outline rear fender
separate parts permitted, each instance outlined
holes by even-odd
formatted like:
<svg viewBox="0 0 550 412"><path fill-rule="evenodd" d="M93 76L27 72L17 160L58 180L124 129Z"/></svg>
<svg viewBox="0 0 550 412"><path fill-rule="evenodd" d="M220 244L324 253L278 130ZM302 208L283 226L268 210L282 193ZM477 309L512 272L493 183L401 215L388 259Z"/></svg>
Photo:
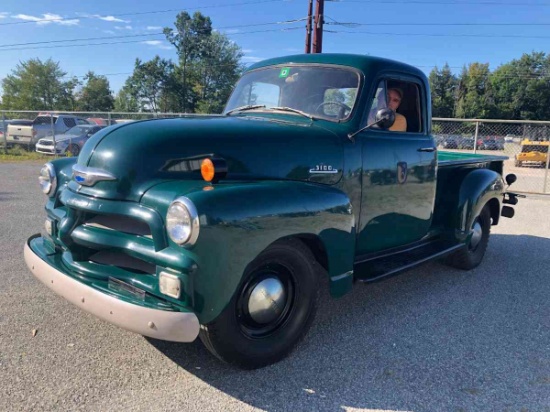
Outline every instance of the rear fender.
<svg viewBox="0 0 550 412"><path fill-rule="evenodd" d="M475 219L487 203L491 202L492 211L491 212L495 225L500 214L504 183L500 174L489 169L476 169L469 173L463 180L460 188L457 212L457 221L455 234L457 239L462 242L466 242L470 233ZM494 206L498 203L498 207Z"/></svg>

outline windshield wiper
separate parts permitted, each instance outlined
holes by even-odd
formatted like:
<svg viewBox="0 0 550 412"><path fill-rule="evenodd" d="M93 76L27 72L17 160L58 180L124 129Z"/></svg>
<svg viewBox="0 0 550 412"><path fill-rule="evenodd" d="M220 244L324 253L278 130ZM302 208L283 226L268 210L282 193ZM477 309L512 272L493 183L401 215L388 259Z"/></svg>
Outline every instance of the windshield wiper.
<svg viewBox="0 0 550 412"><path fill-rule="evenodd" d="M244 105L246 106L242 106L232 109L225 113L226 116L230 115L230 114L235 112L251 110L260 108L264 108L267 106L263 105Z"/></svg>
<svg viewBox="0 0 550 412"><path fill-rule="evenodd" d="M269 107L268 109L272 110L276 110L285 111L296 113L304 116L310 118L308 119L314 120L315 118L311 115L303 111L289 107Z"/></svg>

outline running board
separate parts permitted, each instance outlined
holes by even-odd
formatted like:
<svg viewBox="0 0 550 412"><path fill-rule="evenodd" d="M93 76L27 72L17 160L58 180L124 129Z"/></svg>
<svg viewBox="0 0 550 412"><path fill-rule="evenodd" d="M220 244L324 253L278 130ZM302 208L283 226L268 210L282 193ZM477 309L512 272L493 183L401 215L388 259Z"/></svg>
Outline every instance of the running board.
<svg viewBox="0 0 550 412"><path fill-rule="evenodd" d="M449 242L438 241L434 241L405 250L361 261L355 263L354 268L355 279L360 282L375 282L408 270L427 262L433 260L443 257L464 247L464 244L455 244L449 245Z"/></svg>

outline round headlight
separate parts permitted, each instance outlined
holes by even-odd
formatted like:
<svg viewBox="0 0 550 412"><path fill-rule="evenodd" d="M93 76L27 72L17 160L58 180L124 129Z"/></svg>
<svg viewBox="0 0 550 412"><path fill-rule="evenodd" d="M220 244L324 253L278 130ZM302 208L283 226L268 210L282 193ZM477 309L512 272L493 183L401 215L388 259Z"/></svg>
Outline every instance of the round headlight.
<svg viewBox="0 0 550 412"><path fill-rule="evenodd" d="M42 168L40 172L39 179L39 183L43 192L44 193L51 196L55 193L57 182L55 170L51 163L46 163Z"/></svg>
<svg viewBox="0 0 550 412"><path fill-rule="evenodd" d="M199 222L197 210L192 202L187 198L183 197L179 197L171 203L168 209L166 220L167 233L174 242L180 245L193 245L198 237L199 231Z"/></svg>

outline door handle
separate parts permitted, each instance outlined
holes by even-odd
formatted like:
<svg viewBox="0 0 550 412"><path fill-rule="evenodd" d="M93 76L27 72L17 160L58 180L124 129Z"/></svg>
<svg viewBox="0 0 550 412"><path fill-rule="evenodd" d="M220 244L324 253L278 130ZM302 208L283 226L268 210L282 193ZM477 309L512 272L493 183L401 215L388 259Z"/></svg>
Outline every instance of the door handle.
<svg viewBox="0 0 550 412"><path fill-rule="evenodd" d="M433 152L437 149L434 147L427 147L425 148L420 148L416 150L419 152Z"/></svg>

